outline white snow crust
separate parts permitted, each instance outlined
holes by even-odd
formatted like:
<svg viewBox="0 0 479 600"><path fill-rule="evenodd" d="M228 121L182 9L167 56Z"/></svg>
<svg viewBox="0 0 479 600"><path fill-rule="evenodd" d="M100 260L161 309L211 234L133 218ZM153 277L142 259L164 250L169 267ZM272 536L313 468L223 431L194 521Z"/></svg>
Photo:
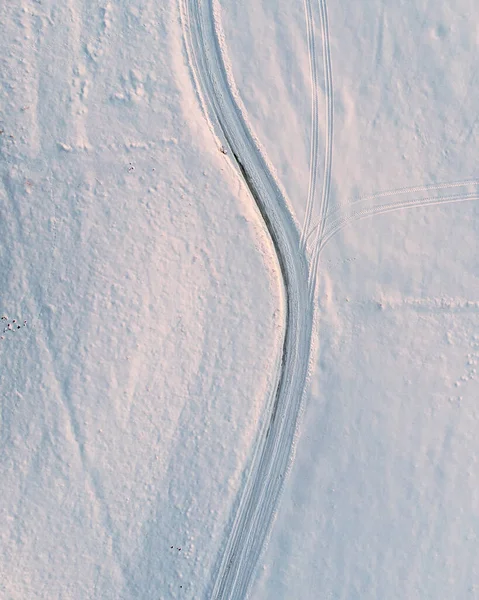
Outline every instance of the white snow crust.
<svg viewBox="0 0 479 600"><path fill-rule="evenodd" d="M242 177L211 131L186 49L180 1L18 0L3 6L0 53L0 311L4 317L0 343L0 600L142 600L209 598L278 377L285 324L285 293L274 245ZM318 262L312 356L292 462L266 548L260 558L249 597L259 600L442 600L479 598L479 474L478 467L479 259L478 87L479 32L473 0L362 1L212 0L230 83L248 128L285 198L313 266L316 228L325 209L325 239Z"/></svg>

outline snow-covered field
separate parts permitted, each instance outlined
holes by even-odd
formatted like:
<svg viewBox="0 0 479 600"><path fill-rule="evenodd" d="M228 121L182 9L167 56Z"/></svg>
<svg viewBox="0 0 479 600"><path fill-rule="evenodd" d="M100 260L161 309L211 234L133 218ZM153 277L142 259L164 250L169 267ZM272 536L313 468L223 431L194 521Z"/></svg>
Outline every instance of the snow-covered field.
<svg viewBox="0 0 479 600"><path fill-rule="evenodd" d="M0 42L0 316L4 316L0 344L0 600L225 598L362 600L479 598L479 485L478 458L479 264L477 257L479 190L477 131L479 34L475 2L435 0L346 2L266 0L178 0L126 2L19 0L4 6Z"/></svg>

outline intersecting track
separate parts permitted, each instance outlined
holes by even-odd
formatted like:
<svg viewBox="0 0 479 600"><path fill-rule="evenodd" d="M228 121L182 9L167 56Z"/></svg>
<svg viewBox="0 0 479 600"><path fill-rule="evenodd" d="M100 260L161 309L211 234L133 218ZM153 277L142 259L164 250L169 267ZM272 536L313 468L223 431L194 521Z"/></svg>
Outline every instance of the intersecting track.
<svg viewBox="0 0 479 600"><path fill-rule="evenodd" d="M213 580L210 597L216 599L243 599L247 596L253 573L271 525L289 463L307 375L310 354L313 317L308 284L308 270L304 253L300 251L298 235L284 198L255 143L242 115L228 79L215 20L213 0L179 0L186 47L191 69L208 121L230 155L257 205L273 243L283 280L285 300L285 326L280 369L277 378L277 384L270 402L264 426L258 437L250 470L240 494L238 508Z"/></svg>

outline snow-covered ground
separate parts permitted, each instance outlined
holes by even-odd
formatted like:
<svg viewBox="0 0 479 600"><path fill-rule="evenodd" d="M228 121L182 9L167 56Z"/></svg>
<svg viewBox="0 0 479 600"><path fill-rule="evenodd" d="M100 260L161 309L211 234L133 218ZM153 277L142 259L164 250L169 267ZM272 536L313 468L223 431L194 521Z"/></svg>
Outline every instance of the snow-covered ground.
<svg viewBox="0 0 479 600"><path fill-rule="evenodd" d="M261 221L241 183L212 141L195 97L186 64L176 6L144 5L25 3L9 5L6 32L2 37L1 176L1 314L22 323L21 330L5 332L1 341L0 528L0 597L7 599L49 599L202 597L212 572L275 373L282 327L280 288L273 251Z"/></svg>
<svg viewBox="0 0 479 600"><path fill-rule="evenodd" d="M4 7L0 83L0 309L6 329L0 344L0 598L8 600L210 598L261 439L280 371L287 305L276 248L230 152L224 156L205 116L205 102L188 49L184 2L17 1ZM321 210L329 212L318 270L310 375L291 468L250 595L256 599L421 599L479 598L479 490L477 427L479 340L477 118L479 37L473 1L417 0L413 3L373 0L357 3L272 0L212 1L229 80L243 118L286 200L299 240L307 221L306 255L311 259ZM240 597L239 584L214 597Z"/></svg>
<svg viewBox="0 0 479 600"><path fill-rule="evenodd" d="M261 566L254 598L341 598L442 599L479 597L478 530L479 507L477 458L479 333L479 310L477 246L477 205L463 204L421 209L363 220L329 244L324 253L320 289L321 300L320 349L314 370L295 461L269 545Z"/></svg>
<svg viewBox="0 0 479 600"><path fill-rule="evenodd" d="M418 598L479 598L478 531L479 508L477 458L479 326L477 163L477 105L476 63L479 50L473 3L415 2L413 6L391 2L341 3L327 3L334 113L331 207L352 222L327 243L319 265L317 353L294 465L252 595L256 598ZM317 196L321 190L327 127L320 9L312 3L310 31L307 26L308 4L265 2L222 8L222 21L232 69L254 131L287 189L300 224L306 211L311 155L318 158ZM355 211L384 212L380 208L406 202L413 207L356 221ZM318 72L318 82L309 76L308 52L313 47L319 55L310 72ZM242 48L253 48L252 61Z"/></svg>

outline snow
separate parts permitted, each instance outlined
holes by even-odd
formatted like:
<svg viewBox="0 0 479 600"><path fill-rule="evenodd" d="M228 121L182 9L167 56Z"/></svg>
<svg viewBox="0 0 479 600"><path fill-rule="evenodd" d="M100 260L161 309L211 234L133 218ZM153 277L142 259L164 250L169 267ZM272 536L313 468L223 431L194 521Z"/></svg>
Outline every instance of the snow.
<svg viewBox="0 0 479 600"><path fill-rule="evenodd" d="M1 309L8 319L28 319L27 327L4 335L1 346L1 494L0 591L1 598L160 598L201 596L216 559L273 378L281 334L280 292L273 251L259 216L224 156L214 147L195 98L185 60L174 4L158 9L153 2L136 8L110 5L107 20L101 6L24 4L9 7L8 36L3 36L2 169L1 210Z"/></svg>
<svg viewBox="0 0 479 600"><path fill-rule="evenodd" d="M261 568L254 597L263 598L473 598L477 597L477 520L478 516L477 429L479 415L476 404L479 389L476 370L479 344L476 239L477 206L471 203L431 209L425 208L361 221L325 248L320 289L321 301L320 350L315 365L294 466ZM463 243L454 243L459 235Z"/></svg>
<svg viewBox="0 0 479 600"><path fill-rule="evenodd" d="M4 7L0 108L0 290L3 338L0 343L0 598L59 599L208 598L212 593L268 419L281 361L286 305L278 258L266 226L229 151L224 155L189 57L182 2L36 2L22 0ZM249 131L285 198L299 241L310 198L312 213L305 236L319 223L321 195L326 195L328 216L319 264L309 376L291 463L266 548L256 563L251 599L479 598L477 428L479 337L478 190L476 129L478 36L473 2L436 0L296 3L268 0L231 3L212 1L229 80ZM323 194L328 146L332 153L330 193ZM305 252L314 261L314 234L309 235ZM215 597L242 597L238 585Z"/></svg>

